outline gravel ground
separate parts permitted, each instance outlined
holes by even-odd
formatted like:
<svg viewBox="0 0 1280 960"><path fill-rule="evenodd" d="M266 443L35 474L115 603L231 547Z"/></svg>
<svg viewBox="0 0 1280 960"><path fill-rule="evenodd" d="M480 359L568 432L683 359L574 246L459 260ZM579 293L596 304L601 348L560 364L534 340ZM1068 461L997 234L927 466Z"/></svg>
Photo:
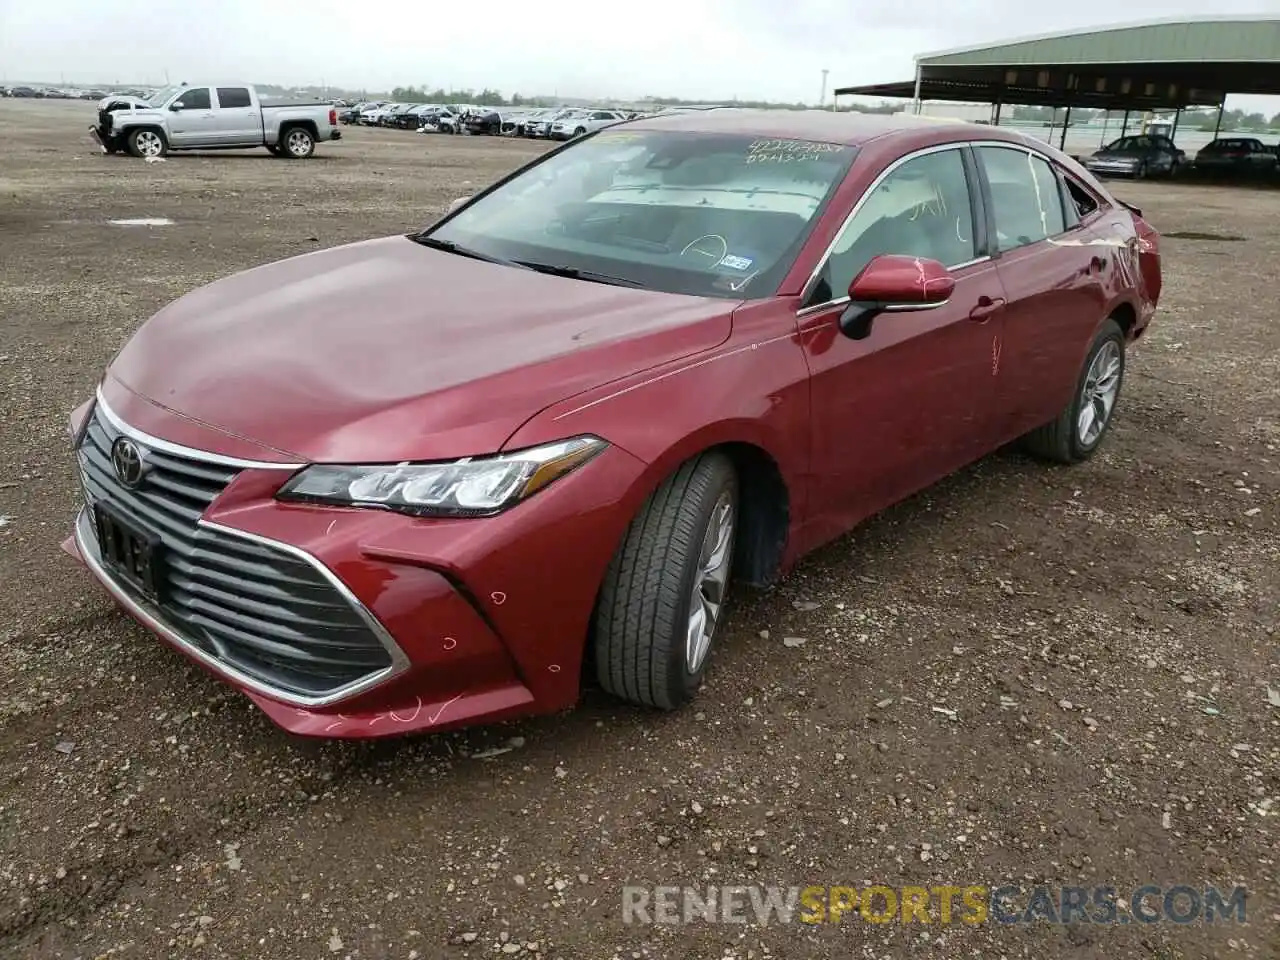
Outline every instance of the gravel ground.
<svg viewBox="0 0 1280 960"><path fill-rule="evenodd" d="M1165 232L1166 293L1158 319L1133 357L1118 420L1102 454L1083 467L1055 470L1003 452L899 506L814 556L771 592L740 596L700 703L679 715L648 715L589 692L575 713L493 728L376 744L299 742L277 731L245 701L142 632L59 549L77 502L63 423L130 332L165 302L209 280L274 258L411 228L541 149L530 143L355 130L304 164L256 153L174 157L160 164L100 156L85 135L90 105L0 101L0 817L0 951L19 957L450 958L516 955L570 958L889 957L915 950L942 957L1280 957L1276 812L1280 811L1280 523L1280 331L1274 319L1280 193L1137 183L1116 188ZM1247 925L916 925L624 925L622 884L997 884L1250 886ZM115 227L110 218L168 217L171 227Z"/></svg>

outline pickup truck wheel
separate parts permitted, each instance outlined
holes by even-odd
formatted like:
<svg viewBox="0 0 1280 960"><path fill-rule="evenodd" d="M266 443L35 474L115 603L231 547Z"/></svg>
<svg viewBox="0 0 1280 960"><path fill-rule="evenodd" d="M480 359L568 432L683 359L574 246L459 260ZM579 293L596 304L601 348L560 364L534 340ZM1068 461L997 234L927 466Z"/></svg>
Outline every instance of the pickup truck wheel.
<svg viewBox="0 0 1280 960"><path fill-rule="evenodd" d="M283 155L290 159L307 159L314 153L315 145L315 140L308 130L302 127L292 127L283 133Z"/></svg>
<svg viewBox="0 0 1280 960"><path fill-rule="evenodd" d="M127 135L127 146L130 153L134 156L140 158L164 157L168 150L167 141L163 133L157 130L143 128L134 130Z"/></svg>
<svg viewBox="0 0 1280 960"><path fill-rule="evenodd" d="M594 656L597 679L605 690L634 704L672 710L691 699L702 684L716 630L722 616L734 551L739 498L737 475L731 462L723 453L707 452L685 463L654 492L631 524L606 573L595 618Z"/></svg>
<svg viewBox="0 0 1280 960"><path fill-rule="evenodd" d="M1125 369L1125 345L1124 334L1114 320L1109 319L1098 333L1086 358L1073 397L1056 419L1023 436L1023 445L1031 453L1044 459L1069 464L1084 461L1095 453L1111 424L1122 386Z"/></svg>

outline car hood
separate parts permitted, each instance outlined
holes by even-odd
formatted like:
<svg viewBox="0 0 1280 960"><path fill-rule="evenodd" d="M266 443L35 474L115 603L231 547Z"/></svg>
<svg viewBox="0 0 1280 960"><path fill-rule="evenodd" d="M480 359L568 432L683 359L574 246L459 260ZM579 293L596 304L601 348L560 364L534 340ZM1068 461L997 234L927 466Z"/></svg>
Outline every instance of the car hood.
<svg viewBox="0 0 1280 960"><path fill-rule="evenodd" d="M128 390L192 421L300 460L338 462L446 459L497 451L522 423L545 407L603 383L715 347L729 337L735 302L654 292L561 278L431 250L401 236L329 249L249 270L199 289L170 304L145 323L114 360L108 375Z"/></svg>
<svg viewBox="0 0 1280 960"><path fill-rule="evenodd" d="M98 101L98 109L101 110L107 109L108 105L126 103L135 109L153 109L149 103L144 99L138 97L130 96L113 95L105 97Z"/></svg>
<svg viewBox="0 0 1280 960"><path fill-rule="evenodd" d="M1146 151L1134 150L1119 150L1107 151L1098 151L1091 156L1090 159L1103 160L1136 160L1140 159L1146 155Z"/></svg>

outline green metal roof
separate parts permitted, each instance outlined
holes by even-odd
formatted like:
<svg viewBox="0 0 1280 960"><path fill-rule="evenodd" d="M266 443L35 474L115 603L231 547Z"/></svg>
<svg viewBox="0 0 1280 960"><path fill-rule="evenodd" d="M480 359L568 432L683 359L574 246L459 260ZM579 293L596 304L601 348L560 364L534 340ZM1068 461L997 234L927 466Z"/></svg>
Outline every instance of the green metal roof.
<svg viewBox="0 0 1280 960"><path fill-rule="evenodd" d="M1084 31L1022 38L987 46L963 48L918 56L915 61L922 66L983 66L1119 64L1198 62L1236 63L1249 62L1280 63L1280 16L1235 16L1195 18L1101 27Z"/></svg>
<svg viewBox="0 0 1280 960"><path fill-rule="evenodd" d="M836 88L836 95L920 98L924 100L974 101L1122 109L1153 109L1220 104L1227 94L1280 95L1280 15L1206 17L1101 26L1078 32L1043 35L916 56L916 79L895 83Z"/></svg>

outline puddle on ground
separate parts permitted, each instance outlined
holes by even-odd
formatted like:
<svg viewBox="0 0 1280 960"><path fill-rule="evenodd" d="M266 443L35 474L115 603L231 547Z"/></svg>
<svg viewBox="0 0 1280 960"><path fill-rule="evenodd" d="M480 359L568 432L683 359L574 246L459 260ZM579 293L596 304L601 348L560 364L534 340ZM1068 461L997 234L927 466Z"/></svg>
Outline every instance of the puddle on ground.
<svg viewBox="0 0 1280 960"><path fill-rule="evenodd" d="M1244 241L1248 238L1239 235L1192 231L1163 232L1160 237L1170 239L1179 239L1203 241L1232 242L1239 242Z"/></svg>
<svg viewBox="0 0 1280 960"><path fill-rule="evenodd" d="M129 226L162 226L173 225L174 221L167 218L134 218L132 219L113 219L108 222L114 225Z"/></svg>

